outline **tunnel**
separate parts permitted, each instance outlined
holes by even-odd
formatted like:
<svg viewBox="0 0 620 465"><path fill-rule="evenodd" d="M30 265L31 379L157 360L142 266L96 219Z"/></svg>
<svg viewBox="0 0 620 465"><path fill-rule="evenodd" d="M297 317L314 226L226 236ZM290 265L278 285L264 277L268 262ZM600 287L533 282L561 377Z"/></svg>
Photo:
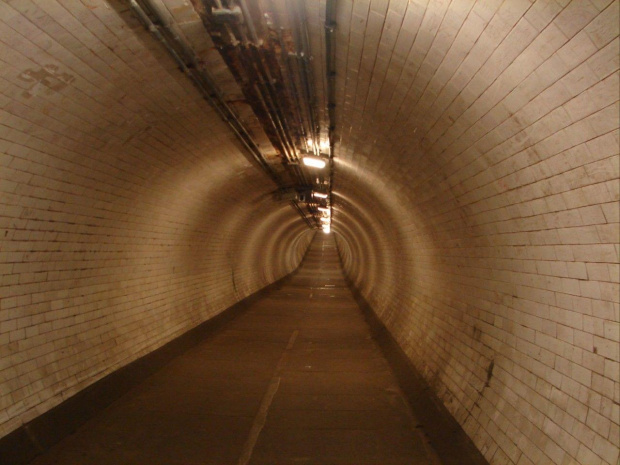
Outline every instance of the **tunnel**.
<svg viewBox="0 0 620 465"><path fill-rule="evenodd" d="M619 3L611 0L2 0L0 14L0 464L371 464L616 465L620 445ZM184 421L165 422L163 405Z"/></svg>

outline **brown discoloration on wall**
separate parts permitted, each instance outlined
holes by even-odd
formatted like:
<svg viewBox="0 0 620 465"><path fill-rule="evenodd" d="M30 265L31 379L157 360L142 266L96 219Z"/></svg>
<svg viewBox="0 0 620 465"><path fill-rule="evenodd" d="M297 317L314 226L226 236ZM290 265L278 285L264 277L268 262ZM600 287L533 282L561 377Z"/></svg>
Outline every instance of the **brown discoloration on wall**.
<svg viewBox="0 0 620 465"><path fill-rule="evenodd" d="M41 68L35 69L29 69L23 72L19 75L19 79L27 83L29 89L23 92L23 97L27 98L38 95L40 92L47 93L59 92L72 83L76 78L70 74L59 72L58 66L49 64Z"/></svg>

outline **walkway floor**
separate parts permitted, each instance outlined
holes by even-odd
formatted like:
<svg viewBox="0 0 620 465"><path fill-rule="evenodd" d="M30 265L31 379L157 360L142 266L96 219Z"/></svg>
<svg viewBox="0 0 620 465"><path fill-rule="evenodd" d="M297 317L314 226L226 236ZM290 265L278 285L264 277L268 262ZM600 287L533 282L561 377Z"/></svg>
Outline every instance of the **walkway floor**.
<svg viewBox="0 0 620 465"><path fill-rule="evenodd" d="M222 330L177 358L81 427L78 431L35 460L32 464L95 465L294 464L347 465L437 464L436 457L423 438L383 355L373 340L363 315L345 284L332 236L317 234L300 270L279 289L259 300Z"/></svg>

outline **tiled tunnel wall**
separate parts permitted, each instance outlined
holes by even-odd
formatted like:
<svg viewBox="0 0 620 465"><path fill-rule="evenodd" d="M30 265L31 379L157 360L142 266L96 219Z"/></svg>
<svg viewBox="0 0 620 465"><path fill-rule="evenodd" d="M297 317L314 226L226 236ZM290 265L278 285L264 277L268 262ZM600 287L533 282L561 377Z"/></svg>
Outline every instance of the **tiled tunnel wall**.
<svg viewBox="0 0 620 465"><path fill-rule="evenodd" d="M337 133L333 224L346 271L436 393L492 464L615 464L618 457L619 388L618 145L618 1L338 0L336 55ZM295 268L310 239L305 226L289 206L272 202L270 181L243 156L233 137L157 43L129 16L122 1L19 0L0 4L0 437L104 375L154 349ZM323 3L309 1L311 31L322 31Z"/></svg>
<svg viewBox="0 0 620 465"><path fill-rule="evenodd" d="M618 459L619 388L618 143L618 1L530 2L340 2L337 17L337 127L340 136L336 160L334 228L347 275L370 304L432 388L490 462L500 464L616 464Z"/></svg>
<svg viewBox="0 0 620 465"><path fill-rule="evenodd" d="M296 268L312 235L296 212L286 203L274 203L271 193L276 186L244 157L233 136L161 48L127 12L122 15L100 2L97 8L49 1L0 3L0 326L0 437L112 371L157 348Z"/></svg>

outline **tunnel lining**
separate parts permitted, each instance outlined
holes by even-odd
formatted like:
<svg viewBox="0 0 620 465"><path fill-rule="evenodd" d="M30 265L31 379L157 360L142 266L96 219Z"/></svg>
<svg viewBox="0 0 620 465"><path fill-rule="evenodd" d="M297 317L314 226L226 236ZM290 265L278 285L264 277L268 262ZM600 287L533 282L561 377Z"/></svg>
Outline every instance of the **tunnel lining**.
<svg viewBox="0 0 620 465"><path fill-rule="evenodd" d="M620 444L618 214L618 0L425 2L401 0L340 1L328 2L335 10L335 106L329 109L337 122L334 230L351 240L346 265L355 283L440 398L490 461L523 465L544 462L616 463ZM124 0L72 1L0 2L2 44L0 137L1 245L0 357L3 361L0 401L1 434L6 434L107 373L168 341L295 266L297 254L287 248L299 226L266 196L274 188L269 178L253 172L237 141L155 41L137 24ZM323 76L325 11L320 2L306 1L308 28L316 72ZM276 223L290 227L276 238L265 239ZM238 261L239 243L247 238L250 256ZM330 91L317 81L317 96ZM250 250L268 242L269 252Z"/></svg>

